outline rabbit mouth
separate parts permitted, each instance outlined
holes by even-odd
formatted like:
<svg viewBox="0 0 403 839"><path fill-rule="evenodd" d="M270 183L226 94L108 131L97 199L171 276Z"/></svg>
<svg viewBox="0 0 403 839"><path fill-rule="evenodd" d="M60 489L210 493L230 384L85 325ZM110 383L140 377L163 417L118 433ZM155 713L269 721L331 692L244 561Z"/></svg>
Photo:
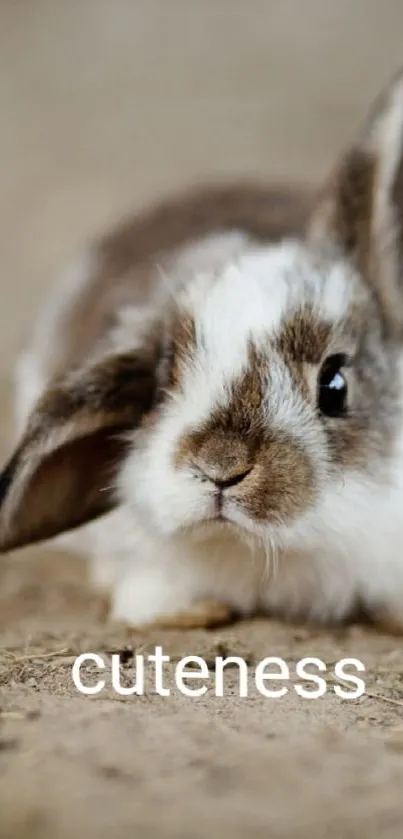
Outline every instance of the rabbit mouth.
<svg viewBox="0 0 403 839"><path fill-rule="evenodd" d="M192 540L199 541L203 540L209 536L213 536L222 533L230 533L235 534L236 532L240 535L244 528L223 514L207 517L187 525L182 530L183 535L191 538Z"/></svg>

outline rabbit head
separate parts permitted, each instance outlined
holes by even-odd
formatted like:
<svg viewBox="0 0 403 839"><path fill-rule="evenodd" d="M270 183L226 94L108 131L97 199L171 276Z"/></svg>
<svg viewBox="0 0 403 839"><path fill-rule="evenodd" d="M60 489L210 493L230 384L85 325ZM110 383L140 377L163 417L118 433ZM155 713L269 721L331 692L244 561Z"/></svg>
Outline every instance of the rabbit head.
<svg viewBox="0 0 403 839"><path fill-rule="evenodd" d="M266 245L247 243L241 253L216 270L190 270L171 296L161 291L142 312L126 310L120 329L109 335L102 352L52 383L33 410L21 443L1 477L1 546L6 549L51 536L85 522L124 502L163 533L196 532L200 527L235 528L244 534L282 541L298 537L298 524L308 520L336 484L340 495L345 476L354 472L366 483L387 481L393 465L401 424L403 313L402 247L403 231L403 77L398 75L376 103L364 127L317 198L303 237Z"/></svg>

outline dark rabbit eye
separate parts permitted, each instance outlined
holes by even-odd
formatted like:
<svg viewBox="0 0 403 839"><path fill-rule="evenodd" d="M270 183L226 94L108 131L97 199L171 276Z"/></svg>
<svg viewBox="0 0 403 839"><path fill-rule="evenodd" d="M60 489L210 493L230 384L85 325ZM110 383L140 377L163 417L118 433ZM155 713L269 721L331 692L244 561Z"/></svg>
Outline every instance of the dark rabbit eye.
<svg viewBox="0 0 403 839"><path fill-rule="evenodd" d="M325 415L331 417L339 417L345 415L347 408L347 382L342 370L346 363L346 357L342 354L336 354L328 358L324 363L319 374L318 389L318 409Z"/></svg>

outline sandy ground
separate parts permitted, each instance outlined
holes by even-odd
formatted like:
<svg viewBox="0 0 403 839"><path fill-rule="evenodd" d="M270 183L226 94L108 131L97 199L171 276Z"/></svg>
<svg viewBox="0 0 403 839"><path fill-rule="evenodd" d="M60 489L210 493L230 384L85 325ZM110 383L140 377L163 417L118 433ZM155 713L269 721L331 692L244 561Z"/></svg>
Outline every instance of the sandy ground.
<svg viewBox="0 0 403 839"><path fill-rule="evenodd" d="M106 623L103 606L87 588L84 565L66 556L38 549L2 559L0 570L0 839L69 839L73 837L231 837L400 839L403 834L403 641L357 626L331 633L259 620L213 630L132 632ZM1 294L0 369L2 380L1 451L10 447L9 367L41 294L78 245L133 207L189 181L245 175L319 180L365 110L374 92L402 60L403 9L400 0L303 0L237 0L169 0L0 0L0 272ZM279 655L291 664L306 655L316 655L327 664L328 693L319 701L300 699L292 688L282 700L263 699L250 684L249 698L237 697L237 668L227 671L226 698L185 699L177 690L168 699L157 696L150 678L144 697L121 698L108 688L97 698L78 696L70 671L75 654L89 650L109 654L125 649L125 678L129 685L133 651L151 652L157 642L172 658L168 677L183 654L200 654L210 663L219 652L242 655L252 664L267 655ZM367 695L356 701L341 700L334 694L333 663L346 656L360 657L366 666Z"/></svg>

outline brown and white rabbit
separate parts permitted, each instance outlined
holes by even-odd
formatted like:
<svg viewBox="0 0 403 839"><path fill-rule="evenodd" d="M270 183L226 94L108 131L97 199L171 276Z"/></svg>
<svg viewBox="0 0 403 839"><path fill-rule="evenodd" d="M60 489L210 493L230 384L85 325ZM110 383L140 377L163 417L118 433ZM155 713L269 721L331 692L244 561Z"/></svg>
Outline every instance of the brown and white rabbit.
<svg viewBox="0 0 403 839"><path fill-rule="evenodd" d="M201 600L217 601L240 615L263 611L288 617L332 621L350 617L358 607L403 629L403 77L398 75L377 102L357 139L342 157L326 187L315 199L304 193L249 187L190 193L133 220L91 247L49 302L36 325L32 342L18 366L17 409L22 439L1 478L0 546L5 551L85 525L67 536L67 542L93 557L94 577L111 591L113 616L138 625L192 613Z"/></svg>

